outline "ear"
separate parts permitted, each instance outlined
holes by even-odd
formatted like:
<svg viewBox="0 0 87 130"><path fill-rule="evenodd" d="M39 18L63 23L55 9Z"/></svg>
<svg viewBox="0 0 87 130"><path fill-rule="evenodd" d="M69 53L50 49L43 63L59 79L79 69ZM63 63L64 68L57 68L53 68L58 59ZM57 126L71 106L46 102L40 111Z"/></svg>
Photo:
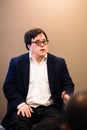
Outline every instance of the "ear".
<svg viewBox="0 0 87 130"><path fill-rule="evenodd" d="M29 43L27 46L30 51L30 49L31 45Z"/></svg>

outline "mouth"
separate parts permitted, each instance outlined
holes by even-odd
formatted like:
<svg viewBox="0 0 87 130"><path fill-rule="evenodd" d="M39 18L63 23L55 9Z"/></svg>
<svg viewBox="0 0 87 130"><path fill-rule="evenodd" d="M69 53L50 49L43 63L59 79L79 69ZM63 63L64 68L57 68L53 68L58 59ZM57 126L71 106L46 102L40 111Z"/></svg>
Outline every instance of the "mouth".
<svg viewBox="0 0 87 130"><path fill-rule="evenodd" d="M45 49L41 49L40 51L45 51Z"/></svg>

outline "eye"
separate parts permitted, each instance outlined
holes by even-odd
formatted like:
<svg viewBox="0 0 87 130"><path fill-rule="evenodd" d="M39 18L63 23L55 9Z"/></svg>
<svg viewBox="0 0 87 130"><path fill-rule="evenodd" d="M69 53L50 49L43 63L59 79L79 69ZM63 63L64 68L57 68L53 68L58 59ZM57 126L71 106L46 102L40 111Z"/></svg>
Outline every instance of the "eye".
<svg viewBox="0 0 87 130"><path fill-rule="evenodd" d="M37 44L40 44L41 42L38 40L33 43Z"/></svg>
<svg viewBox="0 0 87 130"><path fill-rule="evenodd" d="M39 46L43 45L42 44L42 42L45 46L46 45L48 44L48 40L44 40L42 41L38 40L31 43L34 43Z"/></svg>

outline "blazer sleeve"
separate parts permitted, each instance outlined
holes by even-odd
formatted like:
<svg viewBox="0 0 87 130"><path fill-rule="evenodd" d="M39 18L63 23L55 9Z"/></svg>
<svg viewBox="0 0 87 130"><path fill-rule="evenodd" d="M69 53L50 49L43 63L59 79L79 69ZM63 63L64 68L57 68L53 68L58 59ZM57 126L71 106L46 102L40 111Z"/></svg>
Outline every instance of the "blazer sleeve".
<svg viewBox="0 0 87 130"><path fill-rule="evenodd" d="M9 67L5 81L3 87L4 94L8 102L8 107L9 105L16 108L17 108L17 104L18 105L23 102L24 102L24 99L22 95L21 95L18 86L19 88L18 83L17 79L18 81L17 76L17 68L15 64L14 60L13 58L10 62Z"/></svg>
<svg viewBox="0 0 87 130"><path fill-rule="evenodd" d="M62 83L63 87L63 90L66 91L67 94L69 94L73 93L74 89L74 84L71 77L67 67L67 65L64 59L62 61L62 81L63 85Z"/></svg>

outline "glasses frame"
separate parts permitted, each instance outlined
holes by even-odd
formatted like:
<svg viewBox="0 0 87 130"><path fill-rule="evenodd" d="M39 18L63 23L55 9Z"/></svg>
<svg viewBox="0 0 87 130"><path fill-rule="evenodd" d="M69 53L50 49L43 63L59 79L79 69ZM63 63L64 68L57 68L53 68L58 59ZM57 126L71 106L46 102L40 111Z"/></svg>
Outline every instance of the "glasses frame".
<svg viewBox="0 0 87 130"><path fill-rule="evenodd" d="M38 46L41 46L43 42L43 45L47 45L49 41L50 40L44 40L42 41L38 40L30 43L34 43Z"/></svg>

